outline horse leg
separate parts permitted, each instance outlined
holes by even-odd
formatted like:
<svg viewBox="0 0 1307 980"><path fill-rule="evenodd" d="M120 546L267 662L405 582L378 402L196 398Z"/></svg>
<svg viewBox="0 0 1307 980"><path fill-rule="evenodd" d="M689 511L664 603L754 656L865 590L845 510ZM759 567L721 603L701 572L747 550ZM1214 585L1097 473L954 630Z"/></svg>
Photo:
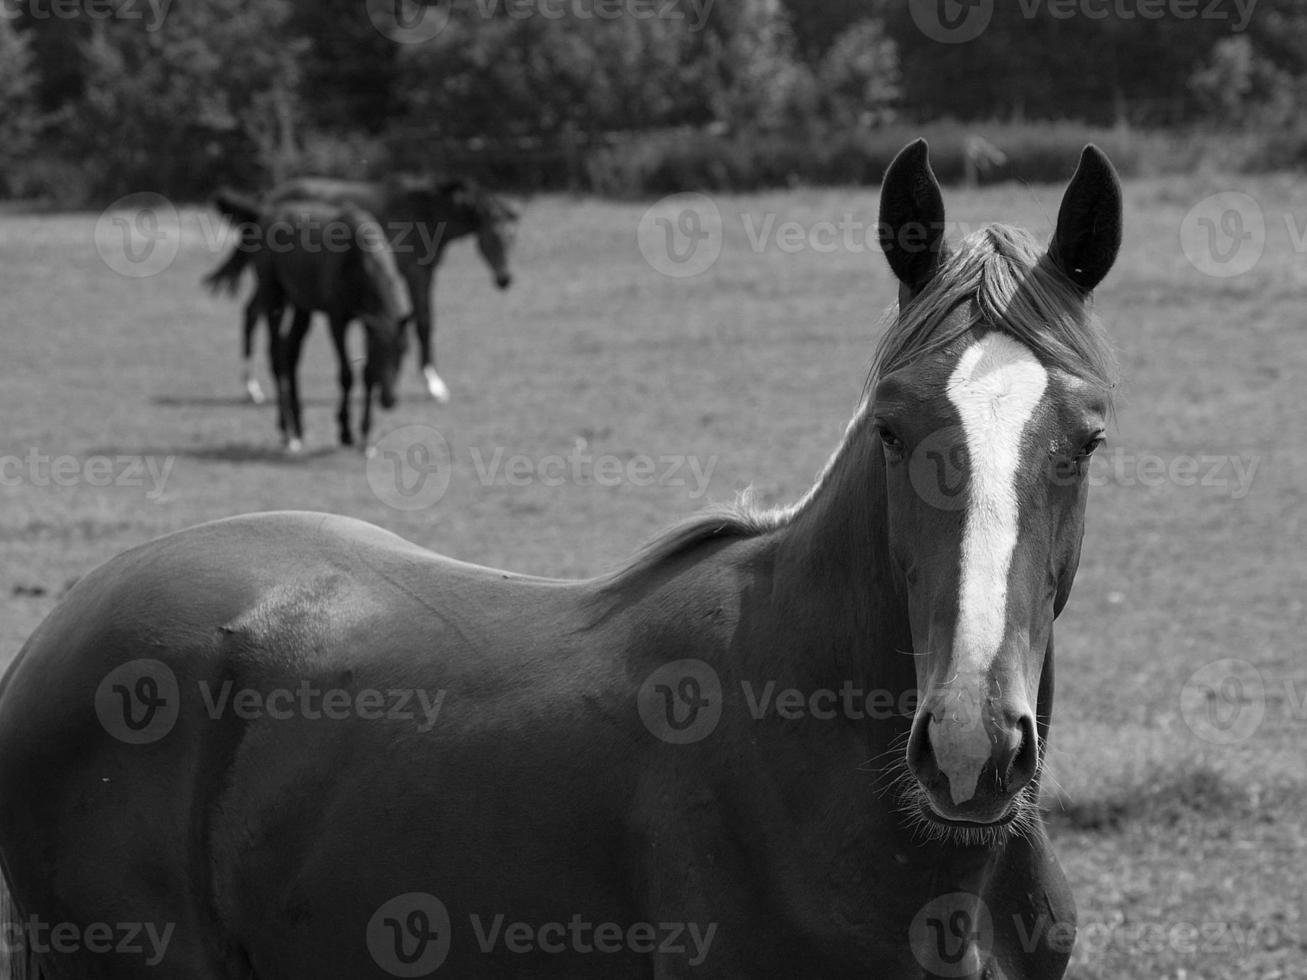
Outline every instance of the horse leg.
<svg viewBox="0 0 1307 980"><path fill-rule="evenodd" d="M298 366L302 351L303 342L311 323L312 312L295 308L292 323L285 341L285 353L287 372L287 383L292 421L292 439L287 447L294 453L302 449L303 432L301 412L301 401L298 390Z"/></svg>
<svg viewBox="0 0 1307 980"><path fill-rule="evenodd" d="M244 309L242 360L242 383L249 401L255 404L262 404L266 397L252 371L252 357L253 339L260 313L257 294L249 299ZM273 323L273 315L269 313L269 323Z"/></svg>
<svg viewBox="0 0 1307 980"><path fill-rule="evenodd" d="M297 452L302 446L302 440L296 426L291 379L292 371L288 354L288 343L284 328L285 310L267 314L269 323L269 354L272 365L277 394L278 414L278 425L283 444L290 452Z"/></svg>
<svg viewBox="0 0 1307 980"><path fill-rule="evenodd" d="M434 280L434 270L425 270L419 267L410 271L406 277L414 313L413 320L419 351L419 368L431 397L439 403L444 404L450 400L450 393L446 384L437 372L435 365L434 338L434 308L431 298L431 291Z"/></svg>
<svg viewBox="0 0 1307 980"><path fill-rule="evenodd" d="M341 394L338 416L339 438L342 445L349 446L354 444L351 425L349 401L354 379L353 371L348 356L346 337L349 321L333 317L330 325L333 342L338 360L339 373L338 377Z"/></svg>

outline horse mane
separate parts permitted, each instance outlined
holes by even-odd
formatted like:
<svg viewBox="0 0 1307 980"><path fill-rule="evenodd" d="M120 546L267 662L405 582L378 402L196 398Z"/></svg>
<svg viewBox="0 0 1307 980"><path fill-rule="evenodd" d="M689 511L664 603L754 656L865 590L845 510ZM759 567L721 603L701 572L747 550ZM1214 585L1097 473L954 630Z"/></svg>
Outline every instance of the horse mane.
<svg viewBox="0 0 1307 980"><path fill-rule="evenodd" d="M880 378L946 346L973 329L1002 331L1028 347L1046 368L1057 369L1098 383L1110 390L1115 387L1116 359L1112 348L1082 294L1027 231L1002 224L992 224L968 236L948 256L928 286L901 310L893 306L886 314L887 324L876 349L866 383L868 392ZM952 315L965 306L968 315L959 318Z"/></svg>
<svg viewBox="0 0 1307 980"><path fill-rule="evenodd" d="M973 329L1001 330L1026 345L1045 365L1098 383L1110 391L1115 387L1116 357L1086 299L1027 231L996 223L967 236L948 256L930 284L904 307L892 306L884 316L885 328L874 353L860 407L847 428L844 439L808 492L796 504L780 508L755 507L747 491L732 503L715 506L684 519L641 548L631 560L599 581L604 588L614 588L712 541L748 539L769 533L790 523L806 507L829 478L871 402L871 393L880 378L949 344ZM967 316L953 316L965 307Z"/></svg>
<svg viewBox="0 0 1307 980"><path fill-rule="evenodd" d="M366 277L373 289L377 303L386 315L398 321L412 314L413 305L407 284L399 271L393 250L380 223L374 215L355 204L347 203L340 208L341 218L350 223L359 259Z"/></svg>

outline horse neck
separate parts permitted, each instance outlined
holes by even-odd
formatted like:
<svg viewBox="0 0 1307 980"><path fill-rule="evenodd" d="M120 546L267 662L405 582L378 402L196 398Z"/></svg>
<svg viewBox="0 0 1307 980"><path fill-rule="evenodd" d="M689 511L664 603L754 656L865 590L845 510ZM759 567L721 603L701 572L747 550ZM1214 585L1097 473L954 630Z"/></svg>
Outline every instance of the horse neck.
<svg viewBox="0 0 1307 980"><path fill-rule="evenodd" d="M853 422L842 446L813 491L777 533L773 594L779 629L804 651L805 670L812 672L811 683L837 687L847 681L864 690L890 692L898 704L916 685L906 601L896 584L888 546L884 457L864 415ZM905 731L909 720L894 718L876 727L872 740L888 743Z"/></svg>

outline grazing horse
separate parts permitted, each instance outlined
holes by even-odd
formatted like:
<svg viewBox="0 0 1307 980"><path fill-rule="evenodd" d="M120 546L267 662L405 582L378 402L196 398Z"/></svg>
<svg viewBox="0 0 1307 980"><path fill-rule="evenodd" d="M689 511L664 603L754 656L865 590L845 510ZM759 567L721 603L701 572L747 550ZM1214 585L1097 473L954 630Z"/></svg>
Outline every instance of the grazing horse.
<svg viewBox="0 0 1307 980"><path fill-rule="evenodd" d="M1086 305L1120 246L1121 190L1107 158L1086 147L1045 252L1025 232L994 224L947 249L940 192L920 141L901 152L883 182L881 236L901 294L855 417L815 487L793 507L762 513L742 504L690 520L615 573L582 582L527 577L442 558L364 522L319 514L273 513L209 523L131 550L82 579L28 641L0 687L0 854L18 922L66 924L66 953L27 951L49 976L291 980L330 977L610 977L1061 977L1074 935L1074 904L1036 809L1053 704L1053 621L1066 603L1078 562L1087 492L1085 467L1108 422L1111 354ZM145 923L170 942L112 956L73 941L99 923Z"/></svg>
<svg viewBox="0 0 1307 980"><path fill-rule="evenodd" d="M519 215L505 203L474 182L462 179L442 181L393 179L383 182L360 182L308 177L282 183L267 196L265 204L277 204L300 200L316 200L340 205L352 204L376 216L388 236L414 304L414 325L420 352L419 367L431 396L442 404L449 400L449 389L435 368L434 321L431 294L435 271L449 243L473 234L498 288L506 290L513 280L507 263ZM258 242L243 241L206 282L234 285ZM263 398L251 371L252 336L258 317L247 305L244 318L243 347L243 382L253 401Z"/></svg>
<svg viewBox="0 0 1307 980"><path fill-rule="evenodd" d="M370 431L374 388L379 390L383 409L395 405L397 375L403 351L405 323L413 316L410 298L386 238L375 218L353 204L340 206L318 202L294 202L266 207L232 192L222 192L214 198L219 211L240 224L242 237L259 243L253 254L257 285L247 307L247 316L267 318L269 325L269 349L278 391L279 426L288 450L298 452L302 447L301 403L298 388L298 363L313 311L327 313L338 362L341 398L338 416L340 443L354 445L349 404L354 372L347 353L346 331L356 317L364 323L367 338L361 435L364 448ZM288 305L295 309L289 331L284 328L284 311Z"/></svg>

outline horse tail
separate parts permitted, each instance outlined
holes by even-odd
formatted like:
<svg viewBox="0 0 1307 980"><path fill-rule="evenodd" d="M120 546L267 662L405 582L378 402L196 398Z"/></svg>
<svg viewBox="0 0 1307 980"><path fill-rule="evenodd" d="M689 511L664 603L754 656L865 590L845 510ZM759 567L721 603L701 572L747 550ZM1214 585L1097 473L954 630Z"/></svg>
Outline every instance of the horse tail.
<svg viewBox="0 0 1307 980"><path fill-rule="evenodd" d="M42 976L29 942L25 923L12 893L12 888L6 874L0 872L0 940L0 976L15 980L41 980Z"/></svg>
<svg viewBox="0 0 1307 980"><path fill-rule="evenodd" d="M214 195L213 204L220 213L239 226L241 240L224 262L216 269L203 278L203 283L210 292L234 294L239 286L241 276L258 246L260 237L257 230L262 214L259 203L251 197L224 188Z"/></svg>

